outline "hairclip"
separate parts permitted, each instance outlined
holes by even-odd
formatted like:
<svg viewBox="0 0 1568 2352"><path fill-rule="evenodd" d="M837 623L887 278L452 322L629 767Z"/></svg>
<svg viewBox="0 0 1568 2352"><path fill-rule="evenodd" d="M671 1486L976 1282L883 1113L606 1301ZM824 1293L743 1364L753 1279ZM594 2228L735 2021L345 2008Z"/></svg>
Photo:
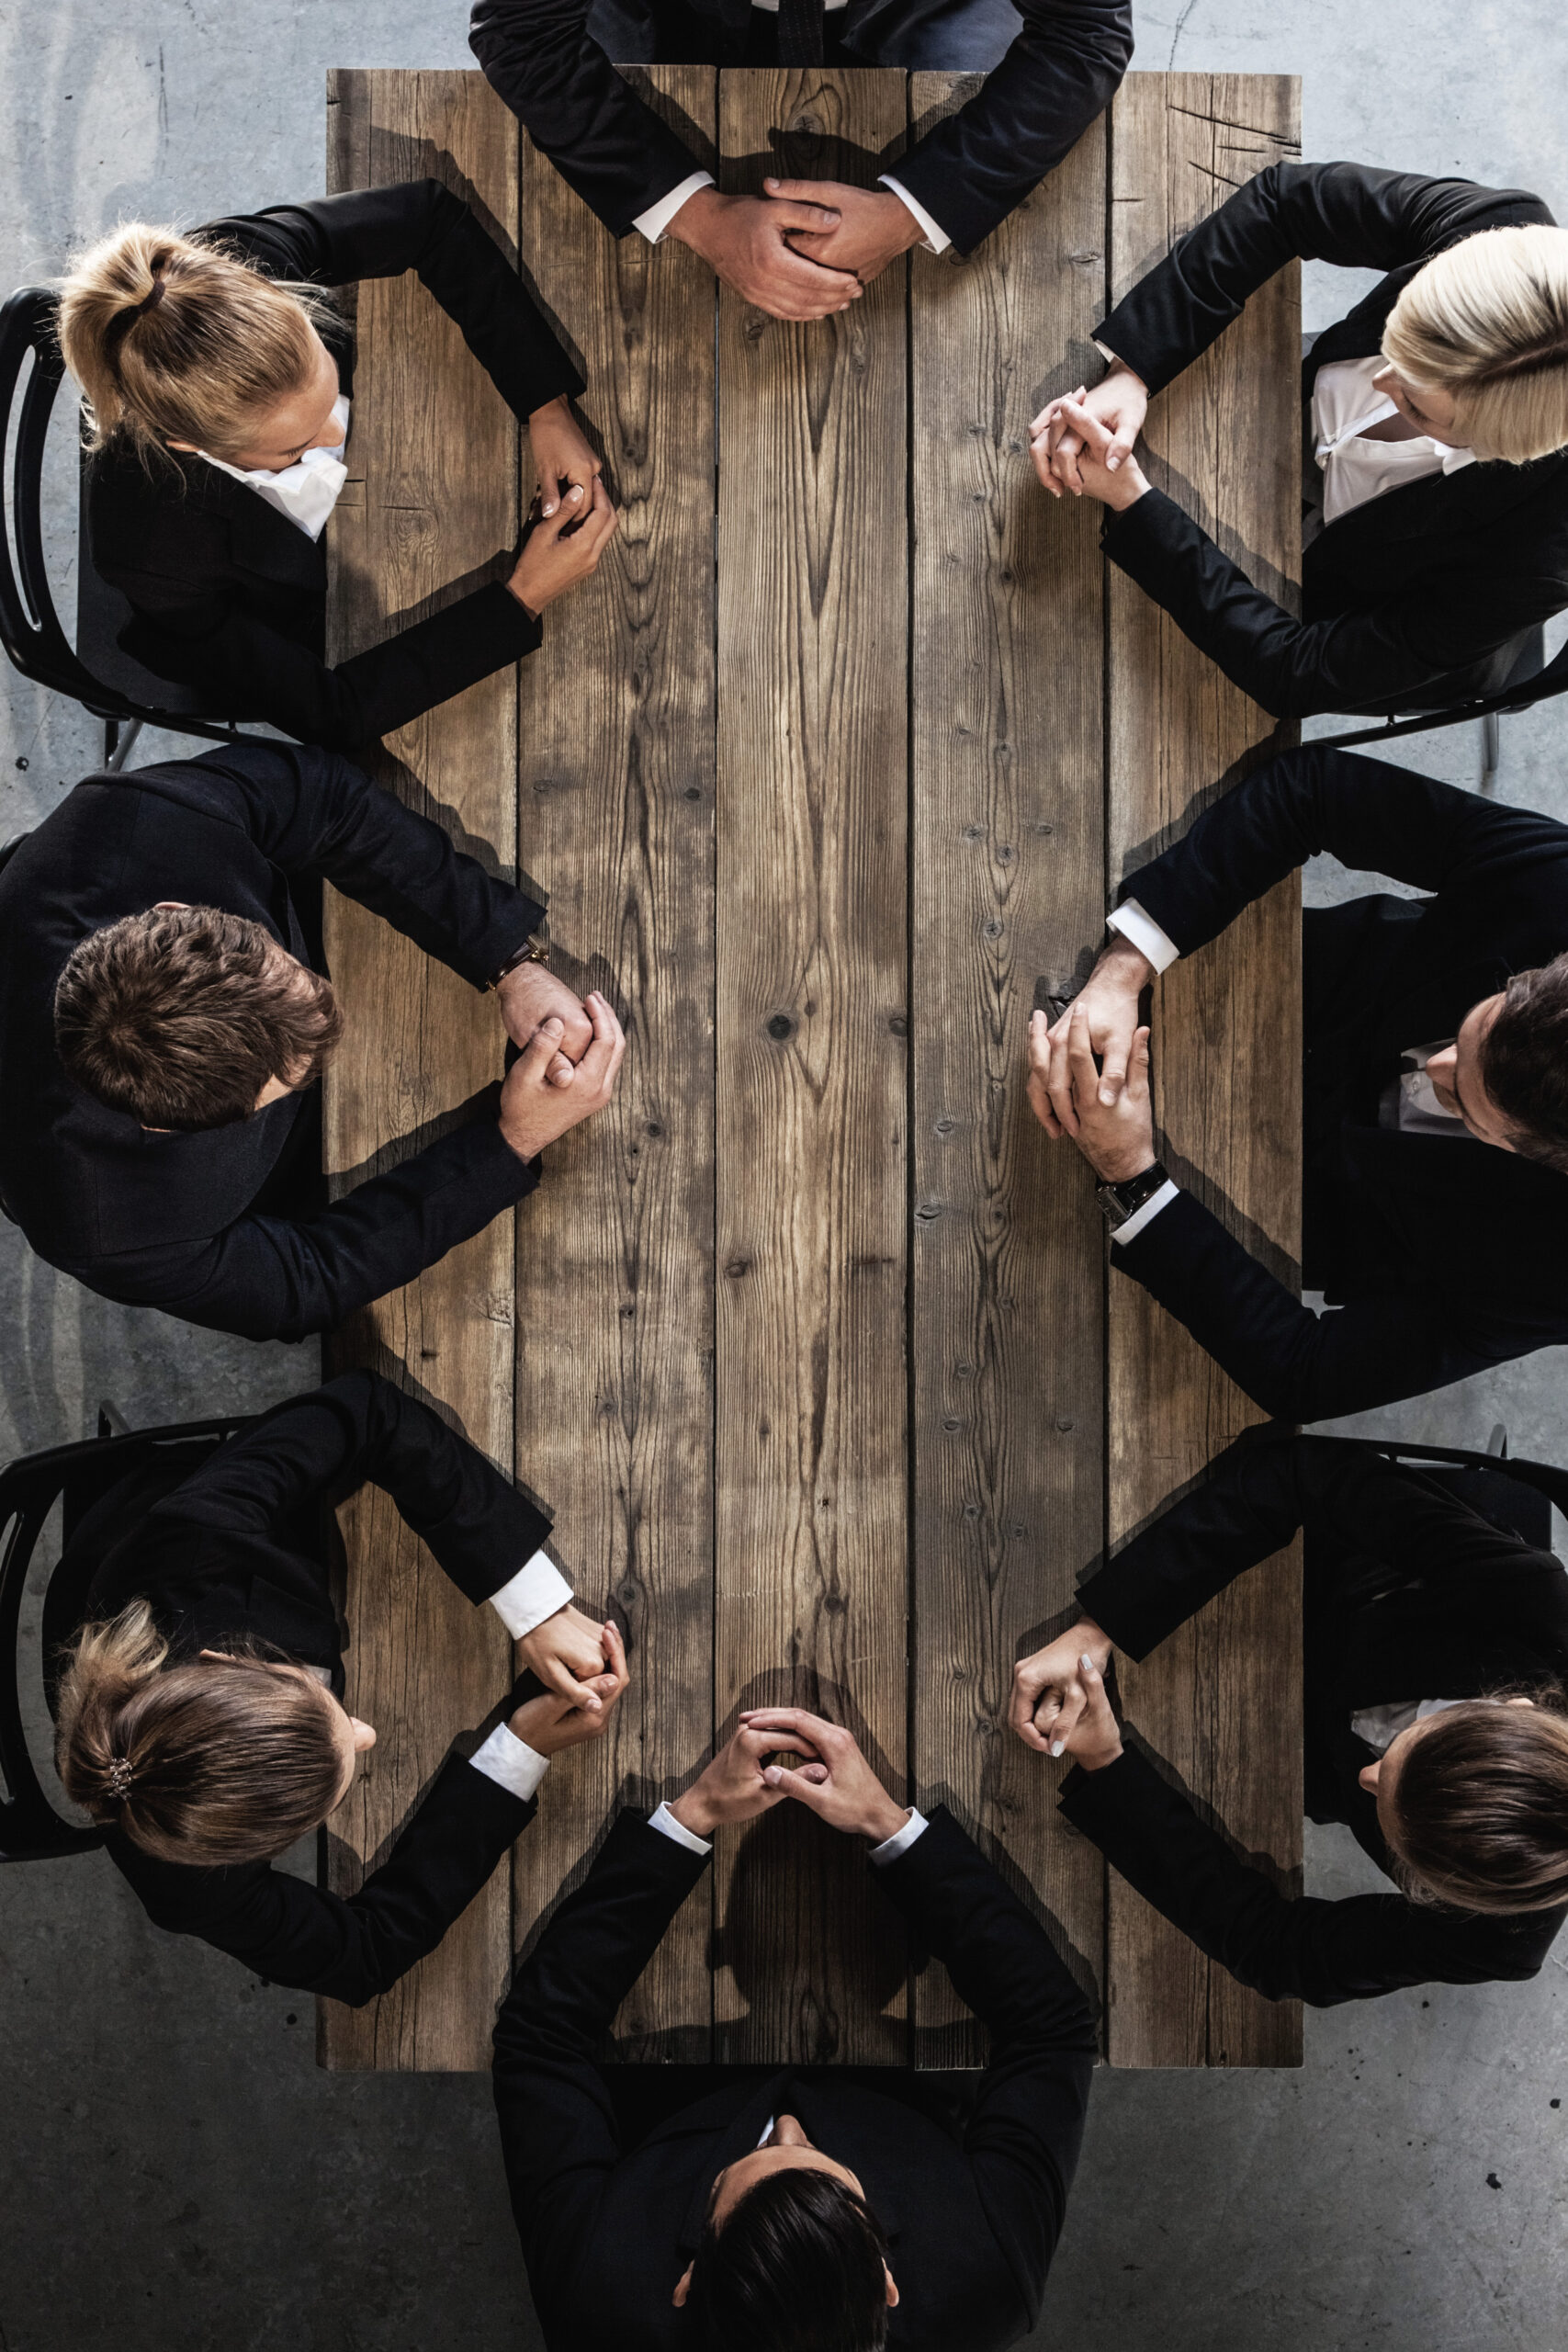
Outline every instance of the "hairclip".
<svg viewBox="0 0 1568 2352"><path fill-rule="evenodd" d="M107 1777L107 1793L112 1800L122 1801L129 1794L133 1780L133 1769L129 1759L116 1755L109 1762Z"/></svg>

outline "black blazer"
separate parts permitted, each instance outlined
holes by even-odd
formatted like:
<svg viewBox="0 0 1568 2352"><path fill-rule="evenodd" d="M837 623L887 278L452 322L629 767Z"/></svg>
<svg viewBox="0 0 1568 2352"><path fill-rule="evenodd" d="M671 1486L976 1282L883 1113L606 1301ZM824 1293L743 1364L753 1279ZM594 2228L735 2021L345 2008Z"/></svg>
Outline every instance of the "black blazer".
<svg viewBox="0 0 1568 2352"><path fill-rule="evenodd" d="M797 2114L815 2142L854 2167L888 2236L902 2301L891 2317L890 2345L984 2352L1020 2341L1035 2324L1079 2149L1096 2047L1092 2013L1044 1935L946 1811L938 1808L921 1838L877 1875L922 1948L944 1962L960 1994L990 2028L992 2061L962 2142L902 2103L827 2068L745 2078L671 2119L637 2146L623 2147L597 2052L615 2014L706 1866L705 1860L623 1812L582 1886L563 1904L517 1976L495 2028L494 2086L512 2199L536 2309L550 2352L647 2352L682 2341L670 2298L698 2242L716 2172L755 2145L768 2117L782 2108Z"/></svg>
<svg viewBox="0 0 1568 2352"><path fill-rule="evenodd" d="M959 254L967 254L1009 216L1106 107L1121 83L1133 51L1131 0L1019 0L1022 23L1005 56L974 97L912 143L895 167L901 185L948 233ZM588 0L474 0L469 43L491 84L573 189L617 237L628 233L638 216L705 164L624 80L588 31ZM842 24L847 43L869 64L878 62L897 39L937 12L933 0L850 0ZM690 0L694 12L712 26L712 58L722 63L743 63L752 0Z"/></svg>
<svg viewBox="0 0 1568 2352"><path fill-rule="evenodd" d="M135 617L120 638L126 650L157 674L197 687L220 715L268 721L302 741L348 748L389 732L537 648L542 630L500 581L482 586L335 667L325 662L326 533L314 540L248 487L199 458L174 452L150 473L131 452L110 446L91 466L85 491L94 566L130 600ZM211 222L205 229L270 277L332 287L416 270L520 419L559 395L581 392L583 382L509 261L468 208L436 181L429 179L279 207ZM344 390L353 391L352 343L346 330L331 339Z"/></svg>
<svg viewBox="0 0 1568 2352"><path fill-rule="evenodd" d="M90 1510L73 1540L76 1556L107 1546L88 1597L88 1614L100 1620L145 1597L177 1658L251 1634L329 1674L337 1695L344 1690L341 1638L323 1560L310 1544L310 1516L367 1481L383 1488L458 1589L478 1606L504 1586L544 1541L550 1521L427 1407L373 1374L358 1370L275 1409L230 1440L183 1483L132 1478ZM349 1899L263 1862L212 1869L155 1860L117 1832L108 1838L109 1854L157 1926L211 1943L267 1980L360 2006L384 1991L443 1939L537 1810L455 1756L431 1783L383 1861Z"/></svg>
<svg viewBox="0 0 1568 2352"><path fill-rule="evenodd" d="M1485 461L1396 488L1330 523L1304 553L1301 619L1272 601L1166 493L1153 489L1122 514L1107 510L1102 537L1107 553L1235 684L1275 716L1403 707L1496 690L1505 681L1519 635L1568 605L1568 449L1524 466ZM1157 392L1213 343L1254 291L1294 256L1386 273L1378 286L1315 340L1303 369L1305 400L1324 364L1378 353L1385 322L1402 288L1433 255L1488 228L1553 221L1546 205L1529 193L1337 163L1269 166L1190 233L1101 322L1095 336Z"/></svg>
<svg viewBox="0 0 1568 2352"><path fill-rule="evenodd" d="M1392 1462L1371 1443L1250 1431L1217 1459L1201 1483L1080 1588L1082 1609L1130 1656L1139 1660L1216 1593L1305 1529L1305 1734L1308 1809L1314 1819L1345 1822L1380 1869L1391 1871L1372 1799L1356 1779L1376 1754L1349 1729L1353 1711L1404 1700L1475 1698L1501 1686L1568 1673L1568 1577L1557 1560L1472 1510L1438 1476ZM1281 1894L1266 1871L1243 1860L1135 1747L1092 1774L1074 1767L1062 1786L1061 1808L1140 1894L1239 1980L1270 1998L1299 1998L1321 2007L1425 1982L1524 1980L1539 1973L1568 1907L1501 1918L1416 1904L1394 1893L1330 1900Z"/></svg>
<svg viewBox="0 0 1568 2352"><path fill-rule="evenodd" d="M326 1206L321 1204L313 1089L287 1095L243 1122L201 1133L151 1133L69 1079L54 1049L53 993L63 964L84 936L168 897L257 921L302 962L315 962L300 906L323 876L480 989L542 919L541 907L454 849L440 827L412 812L336 753L255 743L131 773L87 777L18 848L0 874L0 1080L8 1111L0 1131L0 1197L39 1255L105 1295L254 1338L301 1339L406 1283L532 1189L538 1174L506 1146L491 1108Z"/></svg>
<svg viewBox="0 0 1568 2352"><path fill-rule="evenodd" d="M1471 1006L1568 947L1568 827L1379 762L1308 746L1281 757L1213 804L1174 846L1123 884L1185 955L1217 934L1248 903L1318 851L1432 894L1416 901L1372 895L1304 916L1304 1282L1342 1306L1320 1317L1304 1306L1187 1192L1111 1258L1151 1292L1266 1411L1288 1420L1319 1420L1426 1392L1568 1337L1568 1181L1544 1165L1470 1138L1416 1135L1379 1126L1379 1102L1405 1049L1453 1036Z"/></svg>

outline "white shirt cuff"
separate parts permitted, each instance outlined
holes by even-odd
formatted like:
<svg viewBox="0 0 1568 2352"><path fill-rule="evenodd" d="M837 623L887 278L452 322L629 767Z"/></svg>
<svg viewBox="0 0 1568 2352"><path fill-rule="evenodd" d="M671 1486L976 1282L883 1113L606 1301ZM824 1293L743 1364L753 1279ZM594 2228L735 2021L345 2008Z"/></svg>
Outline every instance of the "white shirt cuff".
<svg viewBox="0 0 1568 2352"><path fill-rule="evenodd" d="M548 1759L537 1753L513 1733L506 1724L498 1724L469 1759L473 1768L525 1802L534 1797L548 1768Z"/></svg>
<svg viewBox="0 0 1568 2352"><path fill-rule="evenodd" d="M1127 1220L1113 1230L1111 1238L1113 1243L1125 1244L1134 1239L1179 1193L1179 1186L1168 1179L1153 1196Z"/></svg>
<svg viewBox="0 0 1568 2352"><path fill-rule="evenodd" d="M690 175L635 219L633 225L649 242L656 243L663 237L671 221L688 198L700 188L716 185L713 175L705 170L699 170Z"/></svg>
<svg viewBox="0 0 1568 2352"><path fill-rule="evenodd" d="M1134 899L1127 899L1107 917L1108 928L1122 935L1148 959L1160 975L1180 957L1180 951Z"/></svg>
<svg viewBox="0 0 1568 2352"><path fill-rule="evenodd" d="M661 1804L649 1818L649 1826L694 1853L707 1855L713 1850L711 1841L705 1840L690 1830L674 1816L668 1804Z"/></svg>
<svg viewBox="0 0 1568 2352"><path fill-rule="evenodd" d="M490 1603L496 1611L513 1640L520 1640L573 1600L572 1589L543 1551L536 1552L507 1584L491 1597Z"/></svg>
<svg viewBox="0 0 1568 2352"><path fill-rule="evenodd" d="M899 1830L871 1850L869 1860L875 1866L884 1867L895 1860L917 1840L929 1826L927 1819L915 1808L911 1808L909 1819Z"/></svg>
<svg viewBox="0 0 1568 2352"><path fill-rule="evenodd" d="M879 175L880 184L893 191L909 210L923 232L926 249L934 254L941 254L951 245L952 238L909 193L895 176L886 174Z"/></svg>

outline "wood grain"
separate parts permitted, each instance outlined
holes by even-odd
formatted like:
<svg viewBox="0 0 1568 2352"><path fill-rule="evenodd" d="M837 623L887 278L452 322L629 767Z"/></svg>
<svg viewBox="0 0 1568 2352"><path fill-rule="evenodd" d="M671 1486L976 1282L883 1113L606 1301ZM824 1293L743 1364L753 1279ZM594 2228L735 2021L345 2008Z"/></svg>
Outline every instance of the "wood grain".
<svg viewBox="0 0 1568 2352"><path fill-rule="evenodd" d="M1160 982L1155 1017L1156 1119L1173 1171L1290 1278L1300 1250L1300 1057L1299 885L1293 877ZM1250 1574L1140 1667L1119 1668L1131 1723L1240 1846L1299 1875L1302 1844L1299 1564L1293 1552ZM1213 347L1150 406L1148 471L1272 593L1289 597L1299 576L1299 273L1292 265L1260 291ZM1271 742L1272 722L1189 644L1172 622L1112 566L1109 574L1109 831L1111 884L1183 830L1204 798L1235 781ZM1111 117L1111 299L1116 299L1235 187L1299 144L1299 85L1290 77L1132 74ZM1110 1290L1110 1537L1123 1540L1258 1413L1141 1287L1113 1274ZM1299 2006L1262 2002L1200 1953L1111 1873L1108 1928L1109 2055L1124 2065L1296 2064L1302 2056Z"/></svg>
<svg viewBox="0 0 1568 2352"><path fill-rule="evenodd" d="M514 1857L519 1943L595 1847L618 1798L655 1803L692 1776L712 1731L715 759L713 274L682 246L611 238L546 160L525 143L520 245L542 300L581 354L584 418L600 445L621 526L596 577L547 616L544 647L520 671L521 854L549 883L552 962L577 988L600 987L621 1012L629 1044L615 1103L550 1152L547 1182L518 1211L516 1429L519 1468L558 1510L561 1556L586 1608L616 1611L626 1629L633 1681L606 1739L556 1766L537 1823ZM711 1880L685 1905L619 2018L618 2055L705 2062L711 2051ZM712 142L716 74L693 66L658 68L642 79Z"/></svg>
<svg viewBox="0 0 1568 2352"><path fill-rule="evenodd" d="M359 288L352 486L332 524L333 658L367 645L516 537L517 425L450 322L412 275ZM453 1734L479 1721L509 1688L511 1645L492 1611L476 1611L452 1588L379 1490L367 1487L341 1515L347 1558L348 1704L380 1734L329 1835L330 1883L350 1894L375 1863L439 1766ZM370 914L328 891L325 926L329 965L351 1013L346 1038L323 1086L327 1164L336 1192L418 1147L422 1131L499 1075L503 1037L493 1004ZM497 1462L512 1469L513 1220L502 1217L409 1286L355 1317L329 1344L330 1365L369 1364L439 1405ZM335 73L329 83L329 186L335 190L434 175L477 201L503 227L516 219L517 125L478 74ZM491 2014L510 1958L510 1873L504 1865L434 1952L383 1997L358 2010L319 2003L319 2053L326 2066L457 2070L488 2067ZM490 849L506 872L515 860L515 683L510 671L483 682L390 738L375 772L386 787Z"/></svg>
<svg viewBox="0 0 1568 2352"><path fill-rule="evenodd" d="M1070 1606L1077 1577L1100 1551L1103 1525L1104 1277L1102 1227L1087 1164L1068 1147L1050 1148L1024 1102L1024 1043L1032 1004L1071 992L1079 947L1096 938L1103 911L1103 576L1094 510L1042 494L1029 456L1028 424L1047 399L1083 381L1091 329L1104 309L1105 141L1102 123L964 266L916 253L911 300L913 584L912 968L915 1749L919 1802L945 1798L998 1860L1032 1887L1086 1984L1098 1983L1103 1956L1105 1866L1051 1802L1055 1778L1005 1728L1013 1660ZM914 1989L921 2064L982 2064L984 2041L934 1966ZM916 123L963 102L973 80L917 74L910 87Z"/></svg>
<svg viewBox="0 0 1568 2352"><path fill-rule="evenodd" d="M896 1787L906 1763L908 1541L905 1366L908 694L906 266L897 263L839 317L797 327L766 319L724 291L718 326L718 537L717 1162L716 1707L725 1727L739 1705L794 1701L852 1724ZM907 2055L902 1962L850 1842L786 1806L719 1849L724 1972L717 1992L718 2055L736 2059L896 2061ZM726 72L719 101L726 186L757 187L762 172L872 180L907 119L902 74Z"/></svg>

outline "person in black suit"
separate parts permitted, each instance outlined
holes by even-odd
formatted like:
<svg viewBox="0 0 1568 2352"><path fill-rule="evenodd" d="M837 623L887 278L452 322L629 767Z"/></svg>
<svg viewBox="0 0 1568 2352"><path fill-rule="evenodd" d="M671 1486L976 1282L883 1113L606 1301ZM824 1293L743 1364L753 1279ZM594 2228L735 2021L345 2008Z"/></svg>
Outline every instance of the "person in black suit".
<svg viewBox="0 0 1568 2352"><path fill-rule="evenodd" d="M1032 1017L1030 1102L1050 1135L1070 1134L1099 1173L1116 1268L1144 1284L1265 1411L1289 1421L1315 1421L1420 1394L1568 1337L1568 827L1379 762L1308 746L1276 760L1206 808L1183 838L1125 880L1108 944L1084 989L1049 1032L1043 1012ZM1282 876L1319 852L1431 894L1416 899L1373 894L1303 915L1303 1281L1336 1308L1314 1315L1157 1161L1147 1082L1147 1031L1137 1028L1141 990L1179 955L1194 952Z"/></svg>
<svg viewBox="0 0 1568 2352"><path fill-rule="evenodd" d="M109 1826L108 1853L158 1927L201 1939L268 1980L359 2006L382 1993L438 1943L531 1820L549 1758L603 1732L627 1678L620 1634L572 1607L570 1589L542 1550L549 1521L426 1405L362 1370L275 1408L190 1465L188 1443L130 1474L83 1516L68 1557L84 1565L102 1555L88 1592L89 1623L67 1653L58 1689L58 1759L66 1793ZM497 1610L546 1690L513 1708L470 1756L452 1755L422 1797L386 1858L350 1898L271 1866L342 1804L375 1730L346 1712L341 1636L329 1587L321 1523L328 1507L367 1480L384 1489L461 1592Z"/></svg>
<svg viewBox="0 0 1568 2352"><path fill-rule="evenodd" d="M813 319L841 311L898 254L923 241L930 250L971 254L1062 159L1115 95L1133 52L1131 0L1025 0L1000 12L1017 30L1004 36L987 0L474 0L469 42L491 82L568 182L617 238L636 228L653 243L668 233L692 247L747 301L778 318ZM836 63L995 70L966 104L920 135L872 190L835 181L767 180L764 196L720 195L702 161L614 68L610 55L736 65Z"/></svg>
<svg viewBox="0 0 1568 2352"><path fill-rule="evenodd" d="M333 752L258 743L80 783L0 868L0 1203L42 1257L107 1296L249 1337L300 1340L403 1284L518 1201L538 1182L540 1149L608 1101L625 1043L612 1008L595 992L583 1004L539 961L541 906L453 848L446 834ZM482 991L492 988L520 1056L494 1100L412 1155L327 1204L321 1189L318 1076L344 1017L324 969L311 900L322 879L377 912Z"/></svg>
<svg viewBox="0 0 1568 2352"><path fill-rule="evenodd" d="M616 523L593 456L569 408L583 382L510 263L466 205L434 179L301 202L213 221L186 236L137 223L123 225L78 258L62 284L60 334L65 361L82 386L97 445L85 488L93 565L132 606L120 643L146 669L199 689L216 717L265 720L305 741L348 749L386 734L538 647L542 609L593 570ZM506 573L342 662L326 661L326 519L345 480L355 346L344 319L311 291L412 270L451 317L529 435L542 514Z"/></svg>
<svg viewBox="0 0 1568 2352"><path fill-rule="evenodd" d="M1076 1759L1061 1789L1060 1808L1140 1894L1241 1982L1267 1996L1325 2007L1421 1984L1527 1980L1539 1972L1568 1911L1568 1577L1551 1553L1531 1547L1508 1522L1528 1493L1500 1472L1464 1473L1486 1515L1443 1477L1391 1460L1378 1444L1250 1430L1213 1463L1204 1479L1080 1588L1081 1621L1016 1668L1010 1721L1029 1747ZM1140 1748L1124 1746L1103 1684L1113 1645L1138 1661L1235 1577L1286 1545L1304 1527L1305 1805L1313 1820L1342 1822L1400 1891L1330 1900L1283 1894L1266 1869L1241 1858Z"/></svg>
<svg viewBox="0 0 1568 2352"><path fill-rule="evenodd" d="M1538 625L1568 605L1568 235L1535 195L1341 163L1272 164L1201 222L1119 303L1094 333L1111 370L1089 395L1049 404L1033 425L1035 466L1049 491L1086 493L1105 503L1105 550L1251 698L1276 716L1423 708L1501 689L1526 654ZM1148 401L1211 345L1256 289L1295 256L1383 273L1380 284L1314 342L1302 369L1307 447L1303 590L1299 617L1255 584L1175 500L1149 485L1132 453Z"/></svg>
<svg viewBox="0 0 1568 2352"><path fill-rule="evenodd" d="M1035 2324L1079 2149L1097 2044L1091 2010L1040 1928L943 1808L928 1820L887 1796L849 1733L797 1710L743 1713L735 1735L683 1797L648 1816L622 1812L583 1884L561 1905L516 1977L495 2028L494 2087L512 2200L536 2309L550 2352L608 2352L693 2343L770 2352L782 2346L915 2346L982 2352L1015 2343ZM934 2119L919 2099L919 2078L878 2069L877 2087L847 2068L701 2070L706 2093L636 2140L623 2138L598 2052L615 2012L706 1867L716 1826L748 1820L784 1800L805 1803L832 1827L873 1840L872 1862L920 1947L940 1959L991 2034L991 2058L962 2130ZM807 1759L794 1770L769 1759L779 1750Z"/></svg>

